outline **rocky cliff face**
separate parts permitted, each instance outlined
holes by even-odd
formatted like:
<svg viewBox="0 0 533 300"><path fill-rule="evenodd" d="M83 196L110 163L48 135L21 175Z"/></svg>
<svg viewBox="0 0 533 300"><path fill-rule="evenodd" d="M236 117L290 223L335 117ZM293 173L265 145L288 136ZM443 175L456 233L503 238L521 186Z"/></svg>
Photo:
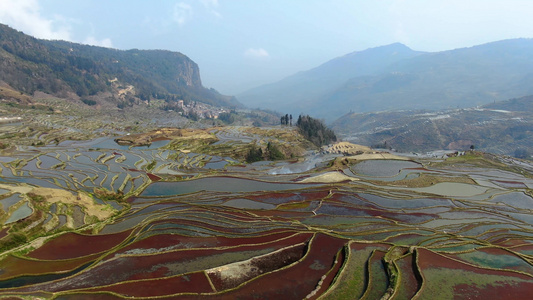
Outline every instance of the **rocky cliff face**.
<svg viewBox="0 0 533 300"><path fill-rule="evenodd" d="M192 61L188 60L190 61L185 61L181 64L177 66L179 71L180 76L177 81L183 81L185 82L187 86L195 86L197 87L202 86L200 74L199 69L197 64Z"/></svg>

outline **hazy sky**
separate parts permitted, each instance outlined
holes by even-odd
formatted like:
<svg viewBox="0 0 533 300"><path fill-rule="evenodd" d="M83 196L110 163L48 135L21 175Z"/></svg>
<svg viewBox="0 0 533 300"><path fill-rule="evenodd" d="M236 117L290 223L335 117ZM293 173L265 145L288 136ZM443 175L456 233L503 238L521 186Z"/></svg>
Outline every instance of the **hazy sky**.
<svg viewBox="0 0 533 300"><path fill-rule="evenodd" d="M503 39L533 36L533 1L529 0L299 0L113 0L0 0L0 22L39 38L64 40L121 49L164 49L182 52L199 64L204 85L226 94L234 94L257 85L276 81L294 73L315 67L333 58L352 52L400 41L416 51L439 51L470 46Z"/></svg>

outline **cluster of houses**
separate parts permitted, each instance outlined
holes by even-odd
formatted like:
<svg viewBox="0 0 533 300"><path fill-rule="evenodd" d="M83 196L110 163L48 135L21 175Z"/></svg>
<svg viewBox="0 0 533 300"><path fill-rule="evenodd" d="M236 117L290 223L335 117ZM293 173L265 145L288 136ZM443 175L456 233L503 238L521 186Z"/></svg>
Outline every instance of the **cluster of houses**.
<svg viewBox="0 0 533 300"><path fill-rule="evenodd" d="M181 110L180 114L189 116L192 114L204 119L217 119L220 114L229 112L229 110L224 108L218 107L214 107L210 105L199 102L191 101L186 103L182 100L177 100L177 107Z"/></svg>

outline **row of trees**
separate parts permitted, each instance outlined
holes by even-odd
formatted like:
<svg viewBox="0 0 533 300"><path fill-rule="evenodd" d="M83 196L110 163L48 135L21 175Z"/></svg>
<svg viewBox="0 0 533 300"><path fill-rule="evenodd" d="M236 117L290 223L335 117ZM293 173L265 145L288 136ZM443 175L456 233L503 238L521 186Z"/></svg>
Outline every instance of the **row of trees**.
<svg viewBox="0 0 533 300"><path fill-rule="evenodd" d="M292 126L292 120L293 118L291 113L291 115L287 114L281 117L281 125L287 125Z"/></svg>

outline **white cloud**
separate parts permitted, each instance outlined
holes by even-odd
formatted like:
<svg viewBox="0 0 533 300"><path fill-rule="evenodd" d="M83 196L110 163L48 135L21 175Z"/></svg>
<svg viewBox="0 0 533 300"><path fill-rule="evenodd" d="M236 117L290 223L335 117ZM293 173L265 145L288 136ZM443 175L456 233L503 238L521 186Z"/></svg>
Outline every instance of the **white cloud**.
<svg viewBox="0 0 533 300"><path fill-rule="evenodd" d="M221 18L221 14L218 11L217 9L219 5L219 4L218 0L199 0L206 9L208 11L217 17Z"/></svg>
<svg viewBox="0 0 533 300"><path fill-rule="evenodd" d="M103 40L98 40L94 37L92 36L88 36L83 42L83 44L86 44L96 46L104 47L109 48L113 48L113 45L111 39L107 38L101 39Z"/></svg>
<svg viewBox="0 0 533 300"><path fill-rule="evenodd" d="M0 23L4 23L17 30L23 31L26 34L39 38L53 40L60 40L75 41L72 36L72 24L80 25L78 21L66 18L60 15L56 15L50 19L45 18L41 14L38 0L0 0ZM112 41L108 38L98 40L93 36L88 36L82 43L98 46L112 48Z"/></svg>
<svg viewBox="0 0 533 300"><path fill-rule="evenodd" d="M192 19L193 13L193 11L192 7L188 4L181 2L180 3L176 3L174 6L173 15L173 20L181 26Z"/></svg>
<svg viewBox="0 0 533 300"><path fill-rule="evenodd" d="M244 53L244 54L246 57L257 58L266 58L270 56L268 52L265 49L261 48L248 48Z"/></svg>
<svg viewBox="0 0 533 300"><path fill-rule="evenodd" d="M71 36L70 31L70 27L64 22L64 18L58 16L51 20L45 18L40 15L40 8L37 0L0 0L0 22L8 25L27 34L40 38L47 39L55 39L70 40Z"/></svg>
<svg viewBox="0 0 533 300"><path fill-rule="evenodd" d="M203 7L210 8L217 8L219 4L218 1L219 0L200 0L200 2L205 6Z"/></svg>

